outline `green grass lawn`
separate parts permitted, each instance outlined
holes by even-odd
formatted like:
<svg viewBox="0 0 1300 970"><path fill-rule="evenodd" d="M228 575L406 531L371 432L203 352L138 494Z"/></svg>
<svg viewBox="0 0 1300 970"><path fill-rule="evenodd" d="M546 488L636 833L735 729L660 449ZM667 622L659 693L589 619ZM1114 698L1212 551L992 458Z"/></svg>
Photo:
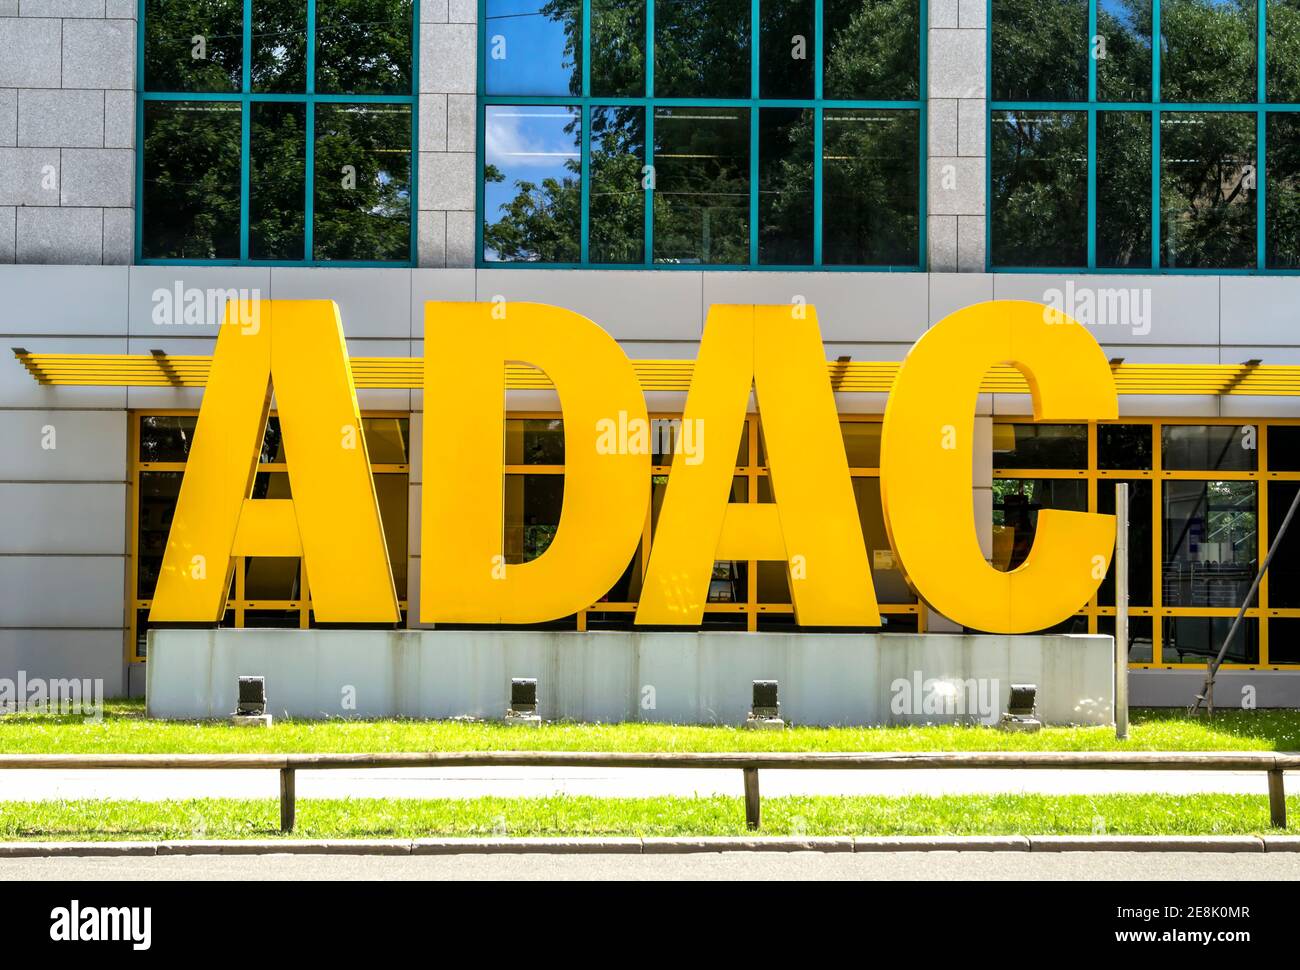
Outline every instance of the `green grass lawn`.
<svg viewBox="0 0 1300 970"><path fill-rule="evenodd" d="M536 729L507 727L499 722L388 720L279 721L270 729L235 728L223 721L161 721L146 719L142 701L109 701L103 721L96 723L70 716L31 714L0 715L0 753L103 753L352 752L513 750L598 751L905 751L1300 750L1300 711L1233 711L1218 713L1213 721L1191 720L1178 711L1134 710L1128 742L1117 742L1112 728L1047 728L1035 734L1008 734L987 727L792 728L782 732L751 732L728 726L705 727L643 724L548 724Z"/></svg>
<svg viewBox="0 0 1300 970"><path fill-rule="evenodd" d="M742 799L724 797L608 798L559 796L513 799L487 797L463 800L305 799L298 801L296 831L289 837L278 832L278 801L213 799L159 802L95 801L0 803L0 841L368 838L626 836L733 836L746 834ZM764 799L762 835L789 835L1192 834L1272 834L1264 795L1137 795L1053 796L1011 794L931 797L781 797ZM1292 818L1300 812L1300 797L1288 800Z"/></svg>

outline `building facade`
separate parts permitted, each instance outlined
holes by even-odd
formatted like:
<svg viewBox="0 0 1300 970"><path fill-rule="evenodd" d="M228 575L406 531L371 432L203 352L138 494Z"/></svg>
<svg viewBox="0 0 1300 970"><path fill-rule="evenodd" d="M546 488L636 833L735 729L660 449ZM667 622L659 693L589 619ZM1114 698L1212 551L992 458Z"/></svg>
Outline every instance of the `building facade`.
<svg viewBox="0 0 1300 970"><path fill-rule="evenodd" d="M712 303L815 304L829 359L898 362L924 330L954 310L987 299L1036 300L1070 313L1124 364L1300 366L1300 7L1296 0L610 0L220 0L201 6L167 0L0 0L0 407L0 673L105 678L110 693L142 691L149 606L202 394L194 386L72 384L33 365L31 355L151 355L162 362L210 354L227 295L336 300L354 357L420 357L425 301L538 301L572 308L607 329L633 359L693 360ZM1300 398L1200 384L1122 397L1119 423L1034 425L1026 395L988 394L981 400L973 500L988 561L1006 570L1025 560L1040 508L1111 512L1115 481L1132 483L1131 658L1135 703L1188 703L1300 486ZM406 621L417 626L419 503L425 422L455 419L426 413L419 390L370 388L359 393L385 530ZM505 558L520 563L543 553L558 521L565 465L558 400L546 391L515 391L508 402ZM1300 705L1300 534L1284 541L1228 655L1229 679L1262 705ZM953 629L917 598L888 549L878 488L882 393L837 393L859 514L888 631ZM717 562L705 625L741 630L790 629L793 616L782 563ZM298 559L248 559L237 567L226 622L236 627L310 627L311 591ZM560 625L580 630L629 625L669 468L656 457L644 545L610 594ZM757 413L738 453L732 501L771 501ZM284 498L289 484L273 418L252 495ZM1114 624L1113 579L1060 630L1110 633ZM653 415L680 414L683 393L649 392Z"/></svg>

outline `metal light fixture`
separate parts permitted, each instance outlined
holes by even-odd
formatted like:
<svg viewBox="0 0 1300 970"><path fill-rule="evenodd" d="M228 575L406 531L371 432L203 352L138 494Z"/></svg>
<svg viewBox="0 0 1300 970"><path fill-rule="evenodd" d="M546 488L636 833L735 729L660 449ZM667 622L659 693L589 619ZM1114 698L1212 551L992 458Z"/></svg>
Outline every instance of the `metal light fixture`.
<svg viewBox="0 0 1300 970"><path fill-rule="evenodd" d="M1042 725L1036 714L1036 704L1037 684L1018 684L1012 683L1010 687L1007 711L1003 714L998 725L1000 729L1013 732L1034 732L1040 730Z"/></svg>
<svg viewBox="0 0 1300 970"><path fill-rule="evenodd" d="M240 675L237 680L237 703L235 712L231 716L232 723L238 726L270 727L272 723L272 716L266 713L266 701L265 678L261 676L248 676Z"/></svg>
<svg viewBox="0 0 1300 970"><path fill-rule="evenodd" d="M779 686L777 680L755 680L752 684L752 696L751 709L745 723L745 728L756 729L770 729L779 730L784 728L785 722L781 719L778 692Z"/></svg>
<svg viewBox="0 0 1300 970"><path fill-rule="evenodd" d="M539 726L537 683L537 678L512 678L510 688L510 707L506 710L505 718L506 724Z"/></svg>

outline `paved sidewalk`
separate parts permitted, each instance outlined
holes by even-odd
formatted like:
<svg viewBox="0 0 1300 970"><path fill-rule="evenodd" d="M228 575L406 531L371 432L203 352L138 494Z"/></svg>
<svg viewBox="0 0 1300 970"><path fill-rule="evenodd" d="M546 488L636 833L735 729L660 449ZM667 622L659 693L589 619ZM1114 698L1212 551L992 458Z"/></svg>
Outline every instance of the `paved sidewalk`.
<svg viewBox="0 0 1300 970"><path fill-rule="evenodd" d="M742 795L742 778L739 770L684 769L474 768L450 771L443 769L299 770L296 778L298 798L411 798L538 797L559 794L611 797ZM1220 793L1267 795L1264 772L1229 772L1102 770L913 769L848 771L766 770L759 773L763 797L790 795L931 795L991 793L1094 794L1163 792L1173 794ZM265 798L278 796L278 773L272 770L36 770L0 770L0 801L123 799ZM1291 772L1287 789L1300 792L1300 780Z"/></svg>

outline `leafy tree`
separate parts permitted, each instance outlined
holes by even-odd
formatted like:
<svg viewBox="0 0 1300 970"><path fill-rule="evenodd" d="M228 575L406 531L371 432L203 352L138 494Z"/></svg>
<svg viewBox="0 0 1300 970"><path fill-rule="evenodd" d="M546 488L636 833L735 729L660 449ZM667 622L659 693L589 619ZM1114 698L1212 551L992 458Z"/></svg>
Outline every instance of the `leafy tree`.
<svg viewBox="0 0 1300 970"><path fill-rule="evenodd" d="M1082 112L1006 112L994 114L991 144L992 187L991 210L992 263L1004 266L1086 266L1087 250L1087 115Z"/></svg>

